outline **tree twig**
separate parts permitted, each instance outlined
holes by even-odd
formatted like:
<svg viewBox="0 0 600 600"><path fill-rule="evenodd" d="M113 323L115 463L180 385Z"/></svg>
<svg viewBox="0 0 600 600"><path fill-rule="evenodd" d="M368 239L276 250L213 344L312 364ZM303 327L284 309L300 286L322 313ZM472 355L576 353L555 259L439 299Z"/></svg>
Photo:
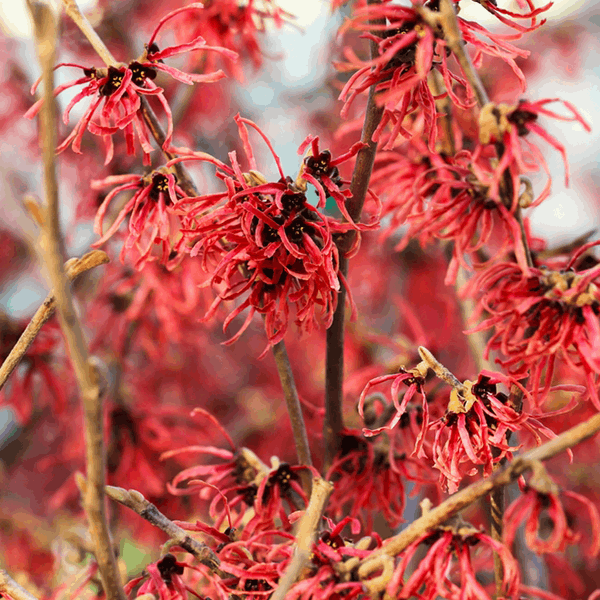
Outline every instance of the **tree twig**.
<svg viewBox="0 0 600 600"><path fill-rule="evenodd" d="M35 313L13 348L0 367L0 391L5 384L8 378L20 362L42 327L52 316L56 307L56 302L54 292L50 292L42 304ZM65 263L66 275L72 281L81 274L95 267L110 262L107 254L100 250L93 250L79 259L73 258Z"/></svg>
<svg viewBox="0 0 600 600"><path fill-rule="evenodd" d="M344 426L342 410L343 396L344 361L344 344L346 289L342 284L338 297L332 325L328 328L326 336L326 372L325 395L325 416L323 433L325 442L324 472L326 472L340 448L342 430ZM350 189L352 196L346 203L348 212L355 222L359 222L366 197L374 162L377 146L372 137L383 115L383 107L377 106L375 96L375 86L370 87L361 139L367 146L358 152L351 182ZM348 267L348 260L344 255L352 246L356 233L351 230L336 243L340 251L339 270L343 277L347 279ZM370 40L372 58L377 57L377 44ZM369 0L369 4L378 4L380 0Z"/></svg>
<svg viewBox="0 0 600 600"><path fill-rule="evenodd" d="M88 40L94 49L107 66L115 66L119 64L113 56L102 40L98 35L87 18L82 14L75 0L62 0L67 14L79 28Z"/></svg>
<svg viewBox="0 0 600 600"><path fill-rule="evenodd" d="M163 514L137 490L126 490L119 487L106 485L105 489L107 496L113 500L129 508L165 533L182 548L189 552L203 564L219 575L223 574L219 568L220 561L211 549L204 544L194 539L182 528L174 523Z"/></svg>
<svg viewBox="0 0 600 600"><path fill-rule="evenodd" d="M533 468L537 462L547 460L587 439L600 431L600 414L596 414L586 421L575 426L542 445L516 457L510 463L487 478L476 482L457 492L415 521L397 535L387 540L383 546L361 562L358 571L359 577L364 578L370 574L380 559L397 555L429 530L442 524L458 512L493 490L506 485L518 478L523 473Z"/></svg>
<svg viewBox="0 0 600 600"><path fill-rule="evenodd" d="M444 38L449 48L455 56L464 74L472 88L478 104L480 108L486 105L489 101L486 91L474 67L468 54L465 49L465 43L462 36L458 22L455 8L452 0L440 0L439 5L439 13L424 7L416 8L426 22L434 29L441 25L444 34Z"/></svg>
<svg viewBox="0 0 600 600"><path fill-rule="evenodd" d="M22 587L14 580L10 576L5 570L0 569L0 592L7 594L14 600L38 600L36 597Z"/></svg>
<svg viewBox="0 0 600 600"><path fill-rule="evenodd" d="M83 500L89 524L104 590L109 600L125 600L124 594L111 541L105 512L104 501L105 452L103 440L103 426L101 397L98 374L91 363L80 322L74 307L70 289L63 265L64 248L60 231L58 189L55 164L56 130L56 102L53 94L54 86L53 70L55 59L57 28L57 16L49 5L41 1L29 0L28 4L34 25L37 52L42 71L43 92L44 102L40 112L40 130L42 154L44 169L44 187L46 206L41 245L53 288L60 321L83 401L87 474L88 482Z"/></svg>
<svg viewBox="0 0 600 600"><path fill-rule="evenodd" d="M292 426L298 461L302 465L312 465L311 454L301 407L293 374L284 342L282 340L272 348L280 380L284 393L288 412Z"/></svg>
<svg viewBox="0 0 600 600"><path fill-rule="evenodd" d="M300 522L296 538L295 553L286 571L279 581L279 585L270 600L284 600L288 592L300 575L310 559L313 544L325 506L333 490L333 484L320 478L314 478L312 484L312 491L309 504Z"/></svg>

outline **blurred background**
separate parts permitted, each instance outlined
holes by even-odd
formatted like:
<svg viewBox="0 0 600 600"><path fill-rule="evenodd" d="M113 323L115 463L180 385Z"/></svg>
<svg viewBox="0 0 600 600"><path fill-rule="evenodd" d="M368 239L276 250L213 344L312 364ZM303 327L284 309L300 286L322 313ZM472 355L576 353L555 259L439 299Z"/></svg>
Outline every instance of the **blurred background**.
<svg viewBox="0 0 600 600"><path fill-rule="evenodd" d="M290 459L289 435L278 387L270 358L254 360L265 347L262 339L247 339L229 348L218 345L228 336L197 325L203 310L173 309L170 299L189 293L176 282L166 290L156 288L148 272L137 278L119 266L117 250L111 270L84 278L77 289L82 298L94 296L94 303L81 303L93 349L108 363L117 392L109 409L110 465L112 481L140 489L164 509L181 510L180 499L166 499L165 482L187 463L167 464L158 460L161 452L189 441L219 437L205 423L189 423L189 409L200 403L225 422L235 441ZM340 143L339 91L341 87L331 63L342 47L335 33L351 9L346 5L333 14L326 0L282 0L276 4L293 17L265 18L254 33L256 44L246 38L240 70L228 69L229 79L193 89L167 79L159 80L173 108L176 130L175 142L226 160L228 151L240 148L233 117L238 112L258 123L272 141L287 173L295 175L300 165L297 148L309 133L318 135L333 147ZM600 101L600 4L560 0L547 14L548 24L515 43L531 52L530 58L518 61L529 82L527 99L559 98L571 102L593 129L588 134L579 126L546 120L544 127L565 146L571 169L571 186L564 186L564 166L560 153L545 144L544 153L554 180L551 198L528 213L534 234L548 238L555 247L599 227L598 199L600 135L596 114ZM49 330L18 375L18 382L3 391L0 412L0 460L7 487L0 501L0 539L19 562L18 547L39 548L41 566L49 546L44 535L48 513L55 523L78 503L71 473L81 466L81 443L58 416L68 409L70 398L57 398L56 383L73 382L56 329ZM36 259L37 229L23 205L24 196L40 194L40 166L37 157L36 123L21 116L34 103L28 91L39 74L28 15L23 0L1 1L0 6L0 342L0 357L5 357L21 329L47 294L48 286ZM424 290L439 298L439 330L444 330L445 355L435 355L451 368L462 342L451 340L458 318L452 290L442 289L444 264L426 258L413 246L407 249L402 266L398 258L383 255L375 234L365 236L364 251L353 264L351 283L362 320L351 327L348 352L348 373L356 375L349 385L349 417L362 386L374 373L375 358L397 364L397 348L372 349L381 335L408 336L405 317L387 308L390 298L402 288L409 302L418 305ZM91 227L101 196L89 188L89 179L139 170L139 157L118 158L106 168L103 152L92 135L85 134L86 153L80 156L67 149L60 157L62 216L69 256L81 256L96 238ZM140 54L159 17L177 6L173 1L149 3L135 0L80 3L118 60L129 60ZM315 444L320 444L324 347L322 331L302 342L291 341L290 348ZM100 66L84 38L71 23L63 19L60 61ZM501 100L509 74L504 65L484 63L483 79L492 97ZM476 2L468 2L460 16L504 32ZM146 556L126 538L122 546L133 570ZM132 344L123 373L119 372L113 344ZM74 72L67 68L56 71L57 84L72 80ZM25 498L29 512L20 527L14 523ZM275 165L264 147L261 162L275 175ZM277 426L280 440L265 442L264 432ZM70 89L59 97L62 110L77 91ZM71 113L71 127L87 106L77 105ZM163 353L168 357L156 371L153 360ZM399 284L387 280L384 273L397 273ZM141 305L134 322L130 312L133 306ZM200 167L193 172L204 183L205 175ZM141 335L126 333L133 322ZM71 128L61 125L61 140ZM272 10L271 2L264 3L266 13ZM179 66L190 66L182 56Z"/></svg>

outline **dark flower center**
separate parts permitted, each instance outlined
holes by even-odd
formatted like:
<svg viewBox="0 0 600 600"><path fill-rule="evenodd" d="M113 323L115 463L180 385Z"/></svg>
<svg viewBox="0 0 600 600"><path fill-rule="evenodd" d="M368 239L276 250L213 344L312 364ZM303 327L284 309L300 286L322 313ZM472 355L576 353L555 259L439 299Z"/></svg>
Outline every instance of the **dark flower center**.
<svg viewBox="0 0 600 600"><path fill-rule="evenodd" d="M184 567L177 564L175 558L172 554L168 553L157 563L157 567L159 571L164 582L168 585L172 584L172 575L182 575L184 571Z"/></svg>
<svg viewBox="0 0 600 600"><path fill-rule="evenodd" d="M152 181L149 196L153 201L157 202L159 199L159 194L162 193L164 194L165 205L170 206L172 203L170 196L168 192L169 187L169 182L167 176L161 173L154 173L152 176Z"/></svg>
<svg viewBox="0 0 600 600"><path fill-rule="evenodd" d="M121 85L125 74L125 72L120 70L112 66L108 66L108 81L101 86L99 90L100 95L109 96L116 92Z"/></svg>
<svg viewBox="0 0 600 600"><path fill-rule="evenodd" d="M132 82L138 86L142 86L147 78L154 79L156 78L157 74L156 70L141 64L136 61L134 61L129 64L129 68L132 73Z"/></svg>
<svg viewBox="0 0 600 600"><path fill-rule="evenodd" d="M304 162L307 172L319 180L322 176L327 176L332 180L334 184L339 186L341 179L339 175L339 169L335 166L331 166L331 152L328 150L324 150L316 156L309 156L305 158Z"/></svg>
<svg viewBox="0 0 600 600"><path fill-rule="evenodd" d="M507 120L512 123L517 127L518 135L523 136L527 134L529 130L526 126L526 123L532 122L537 120L537 114L526 110L522 110L517 108L517 109L507 116Z"/></svg>

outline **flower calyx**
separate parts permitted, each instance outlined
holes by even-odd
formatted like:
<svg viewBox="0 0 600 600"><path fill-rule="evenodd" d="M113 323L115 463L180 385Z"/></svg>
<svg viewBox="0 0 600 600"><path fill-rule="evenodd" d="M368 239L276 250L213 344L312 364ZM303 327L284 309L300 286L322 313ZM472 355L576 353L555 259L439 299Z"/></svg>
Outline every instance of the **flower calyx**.
<svg viewBox="0 0 600 600"><path fill-rule="evenodd" d="M565 271L552 271L548 270L541 275L539 283L547 289L543 296L550 300L559 300L564 303L579 308L588 305L597 304L600 300L600 294L597 285L590 281L584 289L581 284L584 279L584 275L569 270Z"/></svg>
<svg viewBox="0 0 600 600"><path fill-rule="evenodd" d="M525 124L537 120L537 114L527 110L519 108L519 105L511 105L503 103L497 104L490 102L481 109L479 116L479 139L482 144L487 144L493 141L500 141L503 137L505 133L510 132L513 127L516 127L518 136L525 136L529 131Z"/></svg>

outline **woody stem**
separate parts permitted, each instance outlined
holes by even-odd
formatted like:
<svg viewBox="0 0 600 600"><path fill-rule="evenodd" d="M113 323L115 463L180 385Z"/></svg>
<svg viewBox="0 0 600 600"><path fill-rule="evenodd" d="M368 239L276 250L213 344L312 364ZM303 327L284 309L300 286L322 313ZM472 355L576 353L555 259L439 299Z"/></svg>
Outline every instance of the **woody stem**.
<svg viewBox="0 0 600 600"><path fill-rule="evenodd" d="M327 331L326 344L325 418L323 431L325 443L324 473L326 472L340 448L341 440L341 432L344 426L342 411L344 367L344 339L346 288L341 284L332 324ZM350 187L352 195L346 203L348 212L355 223L359 221L365 200L373 167L377 146L372 137L383 115L383 108L376 104L374 85L370 87L361 139L367 146L358 152ZM342 277L346 280L348 271L348 260L344 255L352 246L356 233L350 230L337 244L340 253L339 270ZM377 45L371 40L371 57L377 56ZM377 4L380 0L370 0L369 4Z"/></svg>
<svg viewBox="0 0 600 600"><path fill-rule="evenodd" d="M312 461L305 424L294 378L286 348L282 340L272 348L281 384L284 392L287 408L291 423L296 447L298 462L303 465L312 465Z"/></svg>

